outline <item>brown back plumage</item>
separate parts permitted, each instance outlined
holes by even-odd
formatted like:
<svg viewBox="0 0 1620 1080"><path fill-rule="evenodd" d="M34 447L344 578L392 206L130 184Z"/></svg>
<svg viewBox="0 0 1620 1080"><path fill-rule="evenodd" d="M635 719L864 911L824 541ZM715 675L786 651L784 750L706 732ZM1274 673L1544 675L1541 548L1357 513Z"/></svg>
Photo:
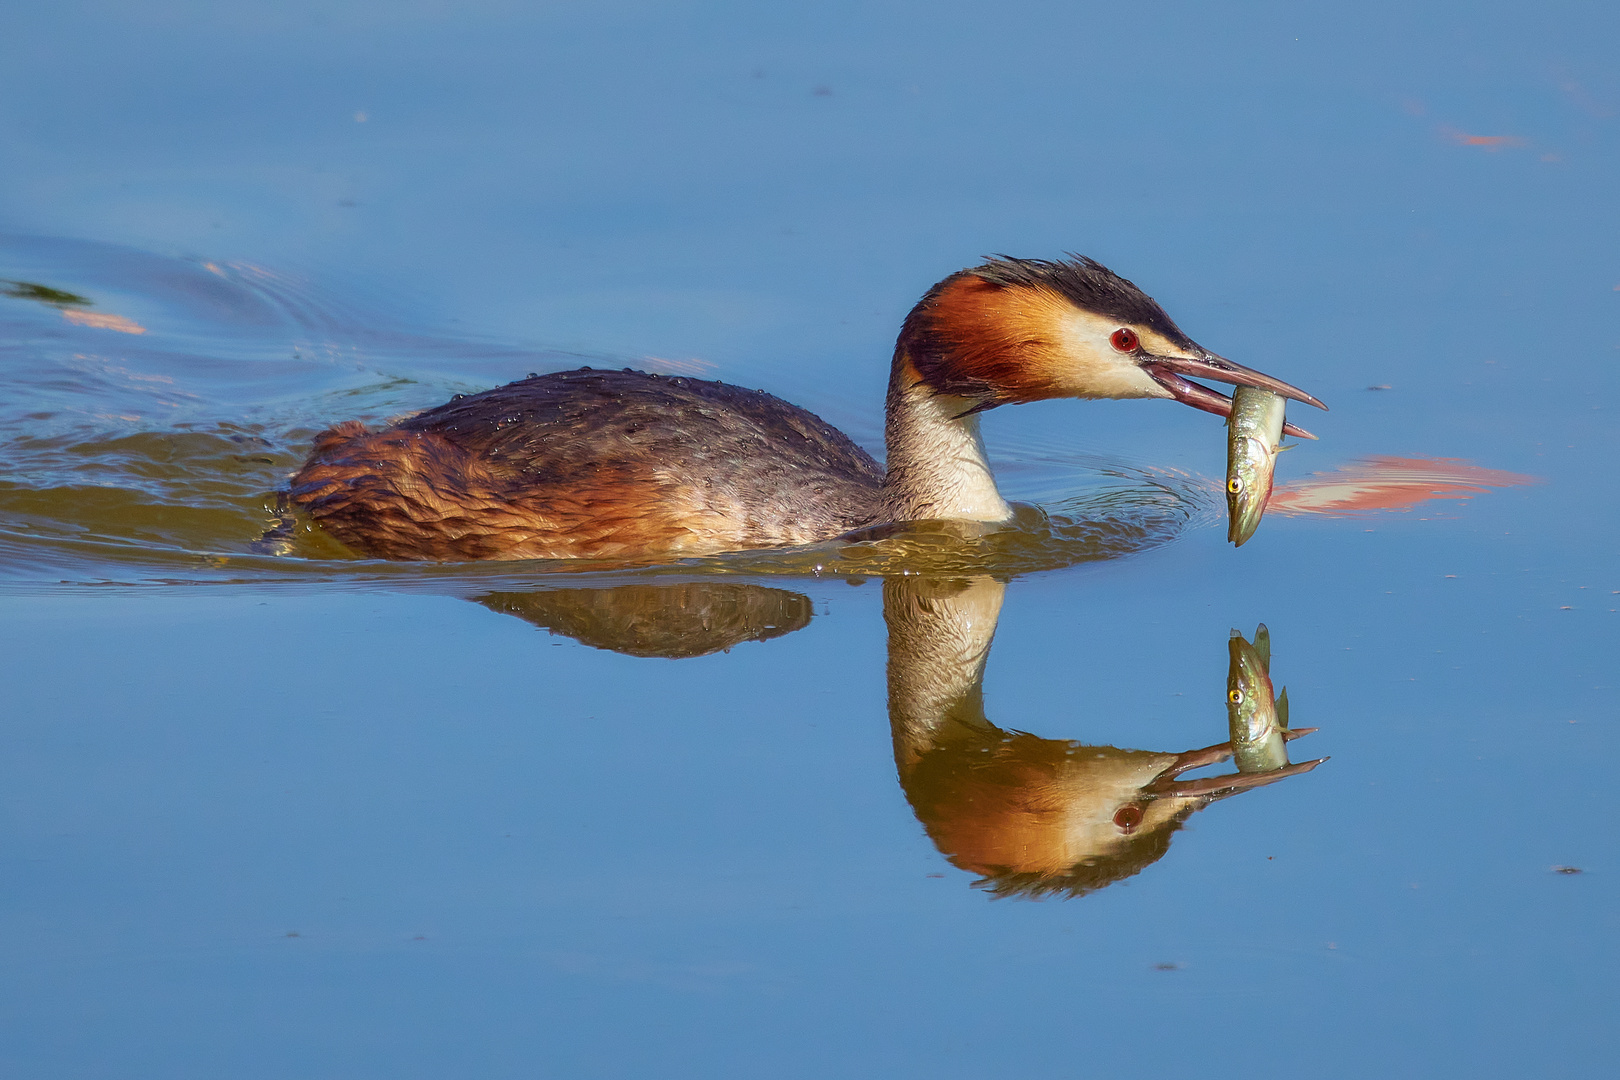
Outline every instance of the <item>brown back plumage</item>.
<svg viewBox="0 0 1620 1080"><path fill-rule="evenodd" d="M465 396L376 433L355 422L341 424L317 436L314 453L293 479L290 497L344 543L374 557L412 559L563 558L645 558L648 554L685 555L821 541L874 520L883 471L868 453L811 413L764 393L710 381L589 368L528 378L484 393Z"/></svg>

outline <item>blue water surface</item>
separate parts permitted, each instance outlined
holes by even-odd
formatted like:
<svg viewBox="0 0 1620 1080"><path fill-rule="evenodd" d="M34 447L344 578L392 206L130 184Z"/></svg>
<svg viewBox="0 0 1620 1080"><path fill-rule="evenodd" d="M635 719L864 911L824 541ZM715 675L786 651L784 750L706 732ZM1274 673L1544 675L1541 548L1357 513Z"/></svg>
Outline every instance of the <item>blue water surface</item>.
<svg viewBox="0 0 1620 1080"><path fill-rule="evenodd" d="M1496 1077L1604 1075L1614 1057L1620 851L1607 796L1620 739L1620 482L1620 244L1619 12L1603 3L1111 5L373 4L10 4L0 36L0 282L0 727L0 1072L23 1077L741 1077L1089 1075ZM1273 670L1319 770L1193 812L1159 859L1087 896L997 899L933 839L902 782L886 678L894 646L877 577L740 570L726 578L799 596L801 624L683 659L627 655L488 599L554 589L555 567L416 568L255 551L278 486L325 423L397 414L536 371L600 362L723 378L803 403L878 451L888 358L901 317L932 282L991 253L1052 257L1092 255L1144 286L1201 344L1317 393L1333 411L1298 418L1322 438L1282 456L1284 485L1367 458L1459 459L1517 480L1353 516L1270 516L1241 550L1226 544L1218 497L1225 434L1216 419L1162 402L1048 402L989 413L985 436L1015 497L1048 499L1169 482L1178 522L1128 556L1009 576L984 683L984 715L1005 732L1175 754L1224 740L1228 631L1269 625ZM85 305L20 292L20 281L72 293ZM597 574L578 587L634 587L643 578Z"/></svg>

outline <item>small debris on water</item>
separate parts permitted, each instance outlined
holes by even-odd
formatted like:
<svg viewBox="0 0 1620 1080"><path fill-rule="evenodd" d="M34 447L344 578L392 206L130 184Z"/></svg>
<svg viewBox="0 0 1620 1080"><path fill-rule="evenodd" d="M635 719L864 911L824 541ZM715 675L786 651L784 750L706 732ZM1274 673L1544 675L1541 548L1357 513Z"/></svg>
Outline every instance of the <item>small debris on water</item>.
<svg viewBox="0 0 1620 1080"><path fill-rule="evenodd" d="M1176 963L1164 962L1154 964L1154 970L1159 971L1175 971L1181 969L1181 965Z"/></svg>
<svg viewBox="0 0 1620 1080"><path fill-rule="evenodd" d="M1374 384L1367 387L1368 391L1383 391L1392 390L1392 386L1389 384Z"/></svg>
<svg viewBox="0 0 1620 1080"><path fill-rule="evenodd" d="M1583 869L1572 865L1556 865L1551 868L1554 873L1565 875L1574 875L1584 873Z"/></svg>

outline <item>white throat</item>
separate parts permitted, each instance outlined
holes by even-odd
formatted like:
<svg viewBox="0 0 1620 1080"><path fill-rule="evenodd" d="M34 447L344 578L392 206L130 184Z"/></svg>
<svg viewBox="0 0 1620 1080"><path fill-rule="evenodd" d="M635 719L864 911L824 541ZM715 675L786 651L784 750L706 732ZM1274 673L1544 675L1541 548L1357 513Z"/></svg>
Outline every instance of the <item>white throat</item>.
<svg viewBox="0 0 1620 1080"><path fill-rule="evenodd" d="M933 520L1006 521L1013 513L997 489L986 457L977 415L963 415L976 404L970 399L933 393L926 385L891 386L886 421L887 471L883 489L885 517L895 521Z"/></svg>

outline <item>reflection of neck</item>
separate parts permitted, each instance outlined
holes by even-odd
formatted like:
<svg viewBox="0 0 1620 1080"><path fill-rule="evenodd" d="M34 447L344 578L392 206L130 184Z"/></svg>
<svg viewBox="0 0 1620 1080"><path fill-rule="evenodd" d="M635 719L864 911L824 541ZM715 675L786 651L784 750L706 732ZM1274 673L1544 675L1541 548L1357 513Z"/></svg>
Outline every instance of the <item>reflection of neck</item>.
<svg viewBox="0 0 1620 1080"><path fill-rule="evenodd" d="M939 520L1007 521L1012 511L999 493L986 458L977 415L964 415L975 403L965 398L937 394L923 383L915 368L902 356L895 361L886 404L887 473L883 488L884 516L893 521Z"/></svg>
<svg viewBox="0 0 1620 1080"><path fill-rule="evenodd" d="M984 717L981 684L1004 593L1004 585L986 576L959 582L899 576L884 582L884 609L889 638L889 708L898 765L903 775L932 746L964 736L998 732Z"/></svg>

